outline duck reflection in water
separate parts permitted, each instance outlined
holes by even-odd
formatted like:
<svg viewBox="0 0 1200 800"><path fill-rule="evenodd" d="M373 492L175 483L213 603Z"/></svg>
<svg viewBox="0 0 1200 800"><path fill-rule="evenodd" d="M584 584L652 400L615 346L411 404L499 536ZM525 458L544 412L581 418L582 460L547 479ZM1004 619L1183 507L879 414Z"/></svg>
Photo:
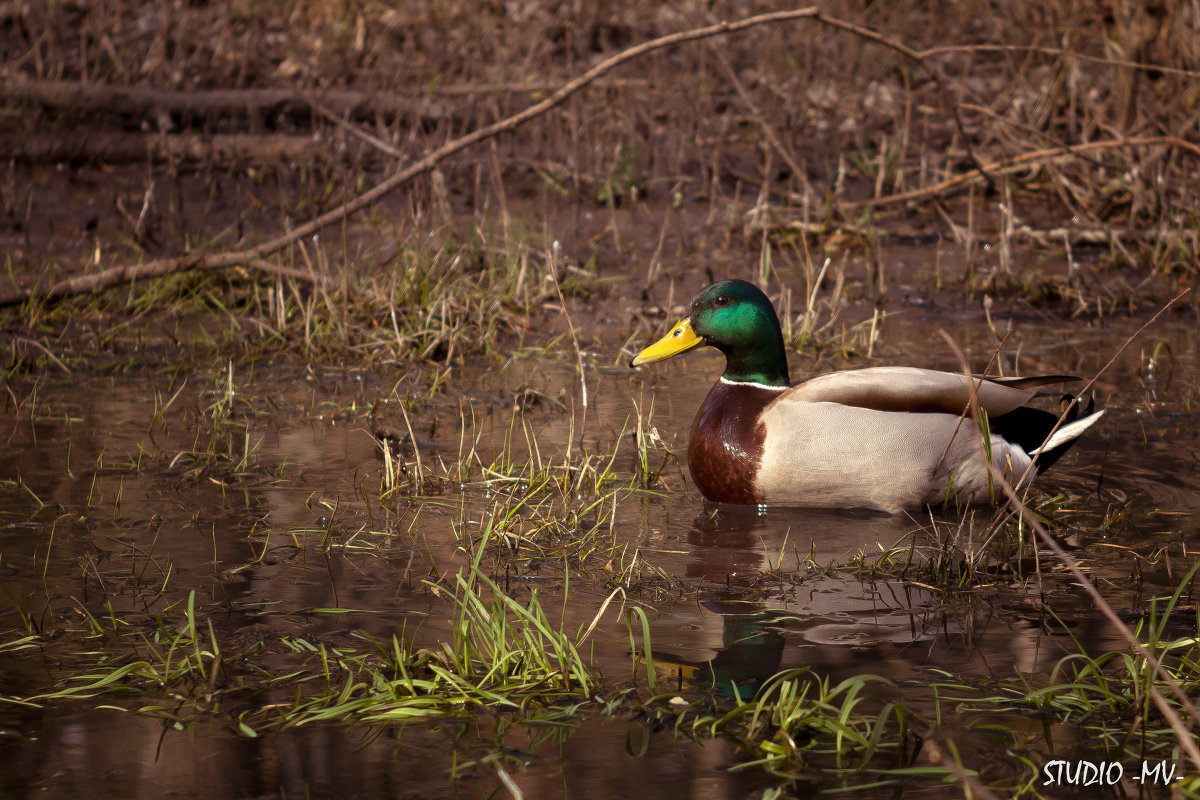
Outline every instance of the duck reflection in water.
<svg viewBox="0 0 1200 800"><path fill-rule="evenodd" d="M731 511L713 509L696 517L687 534L687 539L692 549L691 559L687 565L686 572L688 578L700 579L725 585L739 576L761 572L765 565L764 548L768 530L765 520L750 509L734 507Z"/></svg>
<svg viewBox="0 0 1200 800"><path fill-rule="evenodd" d="M739 578L760 576L766 570L783 569L786 573L804 570L810 559L822 565L849 558L861 551L890 546L910 531L911 520L868 510L830 511L771 507L769 512L751 507L714 504L694 520L686 536L692 551L686 570L687 577L725 585L739 582Z"/></svg>
<svg viewBox="0 0 1200 800"><path fill-rule="evenodd" d="M769 512L749 506L710 505L692 523L687 538L691 550L686 568L687 577L718 585L700 602L704 609L721 619L719 648L713 627L708 647L717 650L711 659L699 659L657 649L652 652L656 669L664 681L676 680L679 688L715 688L719 695L732 696L735 690L744 699L752 697L761 684L779 671L786 641L781 631L788 612L769 610L764 603L746 597L760 585L765 572L778 569L790 575L805 574L812 560L821 565L847 559L861 550L891 545L907 533L911 521L870 511L835 511L771 508Z"/></svg>
<svg viewBox="0 0 1200 800"><path fill-rule="evenodd" d="M652 654L655 670L664 684L673 681L675 690L713 688L719 696L736 697L741 701L751 700L764 682L779 671L786 640L775 625L779 618L778 612L766 611L761 602L738 599L732 592L719 591L702 600L702 605L709 611L720 616L722 621L722 645L713 658L704 661L686 660L676 655L655 650Z"/></svg>

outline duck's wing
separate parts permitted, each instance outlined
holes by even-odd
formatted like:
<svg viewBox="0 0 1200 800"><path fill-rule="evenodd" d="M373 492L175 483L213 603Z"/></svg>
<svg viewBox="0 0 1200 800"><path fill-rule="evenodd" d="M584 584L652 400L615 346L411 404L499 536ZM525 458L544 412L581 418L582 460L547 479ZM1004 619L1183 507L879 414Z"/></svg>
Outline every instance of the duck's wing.
<svg viewBox="0 0 1200 800"><path fill-rule="evenodd" d="M971 392L967 378L963 374L908 367L891 366L835 372L813 377L793 387L778 398L777 404L816 402L830 402L883 411L923 413L940 412L961 415L968 408ZM1070 379L1065 376L1048 376L1044 378L999 379L971 378L979 404L991 416L999 416L1020 407L1035 395L1037 387Z"/></svg>

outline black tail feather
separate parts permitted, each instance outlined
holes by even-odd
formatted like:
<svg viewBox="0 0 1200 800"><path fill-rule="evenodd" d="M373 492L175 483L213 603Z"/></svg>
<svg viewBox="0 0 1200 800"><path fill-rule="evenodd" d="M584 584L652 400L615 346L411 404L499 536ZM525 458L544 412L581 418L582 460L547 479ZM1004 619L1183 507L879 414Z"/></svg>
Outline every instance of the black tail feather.
<svg viewBox="0 0 1200 800"><path fill-rule="evenodd" d="M1042 446L1057 423L1058 415L1044 410L1027 407L1019 407L1013 411L990 419L989 423L992 433L1018 445L1028 453ZM1049 469L1074 443L1073 439L1040 454L1037 459L1037 469L1039 473ZM1094 397L1089 397L1086 406L1081 403L1073 405L1063 424L1067 424L1092 412L1094 408ZM1073 395L1062 395L1062 401L1067 402L1076 399Z"/></svg>

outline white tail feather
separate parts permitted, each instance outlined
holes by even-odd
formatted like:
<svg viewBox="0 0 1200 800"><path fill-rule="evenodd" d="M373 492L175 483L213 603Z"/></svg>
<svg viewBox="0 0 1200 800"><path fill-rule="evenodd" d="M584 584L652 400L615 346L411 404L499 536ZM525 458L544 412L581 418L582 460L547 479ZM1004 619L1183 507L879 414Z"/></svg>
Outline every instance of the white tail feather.
<svg viewBox="0 0 1200 800"><path fill-rule="evenodd" d="M1044 443L1029 454L1034 455L1051 450L1072 441L1083 433L1101 417L1106 412L1102 410L1062 426Z"/></svg>

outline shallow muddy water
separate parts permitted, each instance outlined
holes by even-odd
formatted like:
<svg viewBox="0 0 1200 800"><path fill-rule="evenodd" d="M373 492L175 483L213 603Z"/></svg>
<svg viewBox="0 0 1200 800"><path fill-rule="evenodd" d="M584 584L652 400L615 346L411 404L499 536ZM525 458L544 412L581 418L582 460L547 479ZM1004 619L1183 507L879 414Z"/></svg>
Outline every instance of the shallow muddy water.
<svg viewBox="0 0 1200 800"><path fill-rule="evenodd" d="M941 670L965 681L1043 675L1079 644L1094 653L1122 645L1070 578L1047 566L1043 582L1002 569L967 592L947 592L919 581L850 568L891 548L957 533L962 548L983 547L989 509L905 519L859 512L708 508L688 479L684 459L691 416L720 369L719 355L698 353L636 373L603 334L588 350L586 415L572 355L518 354L505 363L469 359L430 395L433 368L397 376L278 363L182 374L152 366L111 375L46 375L18 415L8 405L0 485L3 630L41 633L36 649L0 651L0 695L19 699L52 691L83 662L82 645L129 660L105 629L136 631L151 641L178 620L190 597L230 653L243 643L269 642L263 663L285 673L294 663L281 643L302 640L331 648L360 646L366 636L434 648L451 637L452 607L432 582L465 568L490 523L491 549L483 563L504 590L524 600L532 593L566 630L584 629L600 614L586 651L603 677L597 694L608 697L639 679L624 605L645 610L660 691L756 686L778 671L803 667L834 680L869 672L917 692ZM0 795L7 797L488 797L514 783L529 797L745 797L776 782L758 769L729 770L747 759L728 741L679 738L633 713L581 713L568 724L506 728L493 717L393 726L311 724L246 738L238 714L296 693L285 686L227 699L179 722L162 713L135 713L148 699L127 694L0 704ZM1194 318L1170 315L1130 347L1095 387L1097 405L1110 412L1038 485L1041 493L1064 495L1049 515L1115 607L1138 613L1189 567L1200 544L1200 370ZM1004 372L1094 374L1141 322L1040 320L1023 314L998 358ZM583 482L567 502L519 505L534 464L560 464L585 451L627 483L635 465L637 416L662 442L649 449L653 468L672 452L654 490L615 493L610 517L591 507ZM886 320L873 362L956 368L936 331L946 327L978 366L989 358L996 338L981 318L913 307ZM373 431L406 431L411 424L426 473L447 477L465 463L471 474L434 479L420 496L402 492L380 502L386 463ZM980 717L945 720L985 761L1003 763L1003 750L970 730ZM841 365L830 358L795 357L792 378ZM520 466L503 479L481 469L503 457ZM1041 724L1014 714L1004 724L1041 736ZM1056 752L1090 752L1064 730ZM413 450L401 442L396 456L415 469ZM596 517L600 535L573 541ZM560 523L573 509L587 509L574 526ZM1047 622L1048 606L1070 631ZM71 633L95 625L91 639Z"/></svg>
<svg viewBox="0 0 1200 800"><path fill-rule="evenodd" d="M1200 616L1193 586L1200 549L1200 384L1196 4L831 3L747 19L763 3L0 3L3 109L0 125L0 347L8 355L0 392L0 798L788 798L807 797L1200 797ZM1028 502L1089 583L1015 514L982 507L892 517L863 511L711 507L691 484L685 454L691 419L722 366L711 350L633 371L629 357L666 331L700 285L725 276L764 283L784 319L793 377L883 363L960 370L944 330L981 373L1095 375L1169 297L1194 290L1118 356L1091 392L1107 413L1037 485ZM1082 788L1043 779L1043 767L1062 761L1125 765L1115 784ZM1172 778L1138 782L1139 764L1172 765ZM1154 655L1132 646L1090 584ZM158 262L158 278L129 268Z"/></svg>

